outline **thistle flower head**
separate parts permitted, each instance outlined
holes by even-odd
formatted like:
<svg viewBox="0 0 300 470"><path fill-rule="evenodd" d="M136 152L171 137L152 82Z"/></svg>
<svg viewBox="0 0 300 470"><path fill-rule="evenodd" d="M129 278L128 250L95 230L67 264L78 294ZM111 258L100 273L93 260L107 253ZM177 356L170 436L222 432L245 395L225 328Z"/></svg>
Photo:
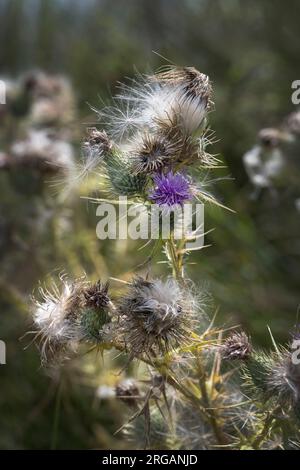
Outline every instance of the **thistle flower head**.
<svg viewBox="0 0 300 470"><path fill-rule="evenodd" d="M252 350L252 346L248 337L245 332L235 332L229 336L221 347L221 352L223 359L228 360L245 360L249 358L251 354Z"/></svg>
<svg viewBox="0 0 300 470"><path fill-rule="evenodd" d="M169 279L164 282L158 279L150 281L144 278L138 277L132 283L127 294L119 303L120 330L133 356L144 353L151 354L155 354L158 352L164 352L180 344L187 342L192 327L195 319L195 305L188 291L183 291L175 280Z"/></svg>
<svg viewBox="0 0 300 470"><path fill-rule="evenodd" d="M110 311L112 304L108 294L108 283L102 284L99 280L95 283L86 287L83 291L83 298L84 296L83 306L81 313L80 324L84 332L86 338L95 341L101 341L105 336L106 330L106 326L110 323L111 319Z"/></svg>
<svg viewBox="0 0 300 470"><path fill-rule="evenodd" d="M154 179L155 189L151 191L149 195L149 199L153 201L160 206L168 208L173 208L177 206L183 206L184 203L192 199L193 195L192 192L192 188L189 179L179 172L175 173L170 171L166 174L159 174L155 175Z"/></svg>
<svg viewBox="0 0 300 470"><path fill-rule="evenodd" d="M133 80L131 86L123 85L121 92L118 96L119 103L125 103L131 114L130 122L133 122L136 127L142 126L152 129L158 128L159 129L169 130L176 126L185 134L192 134L202 126L211 102L211 85L207 76L199 72L194 67L172 67L165 72L145 77L141 80Z"/></svg>
<svg viewBox="0 0 300 470"><path fill-rule="evenodd" d="M97 282L86 288L83 293L85 300L85 304L90 307L99 308L107 307L110 303L110 299L108 295L108 291L109 285L108 283L102 284L101 281L97 281Z"/></svg>
<svg viewBox="0 0 300 470"><path fill-rule="evenodd" d="M42 361L46 362L54 356L58 357L60 353L64 353L67 349L71 350L75 350L76 346L82 335L74 321L77 315L77 310L79 306L80 300L79 288L63 278L60 289L54 282L51 289L46 289L40 288L41 301L34 300L35 308L33 315L34 322L38 329L37 337L41 339L41 351Z"/></svg>
<svg viewBox="0 0 300 470"><path fill-rule="evenodd" d="M148 104L153 108L155 121L164 126L169 123L169 128L175 123L186 132L191 134L199 129L203 123L207 112L211 103L211 87L209 78L192 67L171 67L167 71L154 75L151 79L159 84L159 92L156 97L155 93Z"/></svg>
<svg viewBox="0 0 300 470"><path fill-rule="evenodd" d="M163 169L171 164L178 150L178 143L170 141L167 137L159 134L154 134L144 133L141 137L137 139L131 152L133 161L133 169L135 173L152 173Z"/></svg>
<svg viewBox="0 0 300 470"><path fill-rule="evenodd" d="M34 309L33 316L34 322L38 330L36 337L41 340L41 351L42 361L66 359L69 353L75 352L80 342L86 340L101 341L105 332L105 325L111 321L110 312L111 304L107 292L108 286L98 282L93 286L84 281L70 282L65 278L61 278L61 286L59 287L53 282L51 289L40 289L42 301L34 300Z"/></svg>
<svg viewBox="0 0 300 470"><path fill-rule="evenodd" d="M137 173L133 174L132 167L128 154L119 148L116 148L105 162L105 171L104 175L106 182L106 189L109 194L119 196L126 196L129 198L140 197L144 195L145 189L147 182L147 175L143 173Z"/></svg>
<svg viewBox="0 0 300 470"><path fill-rule="evenodd" d="M280 133L277 129L271 128L263 128L265 129L261 129L258 135L259 142L264 146L267 148L273 148L278 146L280 139Z"/></svg>
<svg viewBox="0 0 300 470"><path fill-rule="evenodd" d="M208 104L211 97L211 91L212 93L210 82L208 76L200 72L194 67L181 67L171 66L167 70L163 72L159 72L154 75L153 79L158 81L158 82L174 86L182 86L187 96L193 98L204 98Z"/></svg>
<svg viewBox="0 0 300 470"><path fill-rule="evenodd" d="M294 404L298 402L300 398L300 364L294 363L292 355L290 351L284 350L278 354L274 355L273 360L268 366L269 371L267 381L268 392L270 396L275 396L283 403Z"/></svg>

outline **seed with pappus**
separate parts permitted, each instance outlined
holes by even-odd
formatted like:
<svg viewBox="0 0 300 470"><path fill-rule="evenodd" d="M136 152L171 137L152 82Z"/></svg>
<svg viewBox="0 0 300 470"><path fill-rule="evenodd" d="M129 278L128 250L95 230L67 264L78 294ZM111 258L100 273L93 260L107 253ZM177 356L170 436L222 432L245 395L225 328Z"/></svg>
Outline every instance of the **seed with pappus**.
<svg viewBox="0 0 300 470"><path fill-rule="evenodd" d="M138 355L144 353L155 355L159 352L163 353L179 345L185 344L189 342L191 332L195 322L195 301L187 289L183 290L175 280L169 279L164 282L159 279L149 280L139 277L132 282L127 293L120 302L118 307L120 332L132 356Z"/></svg>
<svg viewBox="0 0 300 470"><path fill-rule="evenodd" d="M153 201L160 206L163 206L167 208L170 208L178 206L183 206L184 203L192 199L193 195L192 192L192 188L189 179L180 173L172 173L170 170L166 175L162 174L158 174L154 176L155 189L151 191L149 195L149 199Z"/></svg>
<svg viewBox="0 0 300 470"><path fill-rule="evenodd" d="M226 339L224 343L221 347L221 352L223 359L228 360L245 360L249 358L251 354L252 350L252 346L250 342L249 337L243 332L235 332Z"/></svg>

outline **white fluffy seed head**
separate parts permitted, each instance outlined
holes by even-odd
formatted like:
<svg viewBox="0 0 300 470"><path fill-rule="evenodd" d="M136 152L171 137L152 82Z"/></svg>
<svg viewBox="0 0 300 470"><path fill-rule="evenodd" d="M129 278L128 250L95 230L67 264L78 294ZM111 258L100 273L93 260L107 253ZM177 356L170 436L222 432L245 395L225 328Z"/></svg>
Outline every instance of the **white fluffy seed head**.
<svg viewBox="0 0 300 470"><path fill-rule="evenodd" d="M76 330L72 328L69 319L74 313L72 310L76 303L76 295L74 287L67 281L64 281L60 292L54 283L51 291L41 288L40 292L42 296L42 301L35 301L36 309L33 316L36 326L46 335L50 338L57 339L65 338L72 339L77 336Z"/></svg>
<svg viewBox="0 0 300 470"><path fill-rule="evenodd" d="M138 276L132 283L126 295L120 302L118 310L120 321L120 330L121 334L125 339L125 343L128 344L132 355L163 353L190 340L190 333L194 327L197 304L194 298L187 289L183 290L175 280L171 279L164 281L157 279L151 281Z"/></svg>
<svg viewBox="0 0 300 470"><path fill-rule="evenodd" d="M34 300L33 320L37 330L36 338L40 340L40 345L42 362L47 362L54 358L58 361L69 352L76 350L78 343L83 337L83 332L76 320L77 310L79 303L79 285L74 285L62 278L62 287L59 289L55 283L52 284L51 289L40 288L40 292L41 300Z"/></svg>
<svg viewBox="0 0 300 470"><path fill-rule="evenodd" d="M200 128L206 116L207 106L207 102L201 98L190 97L186 95L185 86L179 85L175 87L167 86L159 86L155 92L148 98L144 112L145 120L149 126L157 124L165 128L171 128L176 122L176 125L182 128L187 134L191 134Z"/></svg>
<svg viewBox="0 0 300 470"><path fill-rule="evenodd" d="M181 68L173 67L169 71L150 76L142 77L142 80L133 80L131 86L123 85L120 93L117 97L118 101L123 103L123 109L127 108L127 117L126 121L131 122L136 127L160 128L167 129L177 126L187 134L192 134L204 125L206 115L211 103L211 85L208 77L191 67L185 67Z"/></svg>

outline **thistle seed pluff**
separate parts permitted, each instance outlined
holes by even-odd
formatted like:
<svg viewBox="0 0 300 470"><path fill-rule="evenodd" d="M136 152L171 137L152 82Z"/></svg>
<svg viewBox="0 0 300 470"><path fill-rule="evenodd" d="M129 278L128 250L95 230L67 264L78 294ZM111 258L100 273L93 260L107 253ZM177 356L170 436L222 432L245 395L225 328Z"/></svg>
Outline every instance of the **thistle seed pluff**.
<svg viewBox="0 0 300 470"><path fill-rule="evenodd" d="M147 280L138 276L132 283L125 297L119 303L120 333L124 336L126 344L132 356L137 356L144 353L148 355L155 355L158 353L165 353L170 349L188 342L193 327L194 319L194 304L187 290L183 291L175 280L169 279L164 282L158 279L152 280Z"/></svg>

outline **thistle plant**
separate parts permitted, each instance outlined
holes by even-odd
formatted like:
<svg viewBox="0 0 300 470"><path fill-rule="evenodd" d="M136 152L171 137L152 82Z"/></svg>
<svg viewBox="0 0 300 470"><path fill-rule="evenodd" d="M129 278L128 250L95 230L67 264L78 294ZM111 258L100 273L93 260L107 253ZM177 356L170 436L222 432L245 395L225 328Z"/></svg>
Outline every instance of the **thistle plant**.
<svg viewBox="0 0 300 470"><path fill-rule="evenodd" d="M170 449L288 449L299 445L300 366L294 363L291 346L278 347L273 339L275 352L256 351L247 332L218 327L214 316L210 319L208 294L188 278L186 272L189 249L187 243L198 236L197 230L186 232L179 241L174 235L176 227L174 223L167 239L162 236L154 243L166 257L170 271L164 279L150 275L151 256L143 272L136 272L131 280L120 280L121 288L117 296L110 285L100 280L95 284L83 279L72 282L62 277L61 287L41 291L41 300L36 300L33 313L37 337L40 341L43 363L53 366L78 354L80 344L100 350L114 349L126 356L125 369L132 361L144 363L148 379L137 377L116 385L115 396L124 402L127 416L120 431L129 438L131 446ZM167 213L185 204L200 201L223 206L205 189L204 174L219 167L219 161L206 150L209 143L208 113L212 108L212 88L209 78L192 67L171 66L151 76L139 77L121 88L112 105L97 111L102 128L89 128L83 146L82 164L77 167L76 182L92 173L96 174L100 190L108 201L124 195L136 204L143 203L148 209L155 204Z"/></svg>

